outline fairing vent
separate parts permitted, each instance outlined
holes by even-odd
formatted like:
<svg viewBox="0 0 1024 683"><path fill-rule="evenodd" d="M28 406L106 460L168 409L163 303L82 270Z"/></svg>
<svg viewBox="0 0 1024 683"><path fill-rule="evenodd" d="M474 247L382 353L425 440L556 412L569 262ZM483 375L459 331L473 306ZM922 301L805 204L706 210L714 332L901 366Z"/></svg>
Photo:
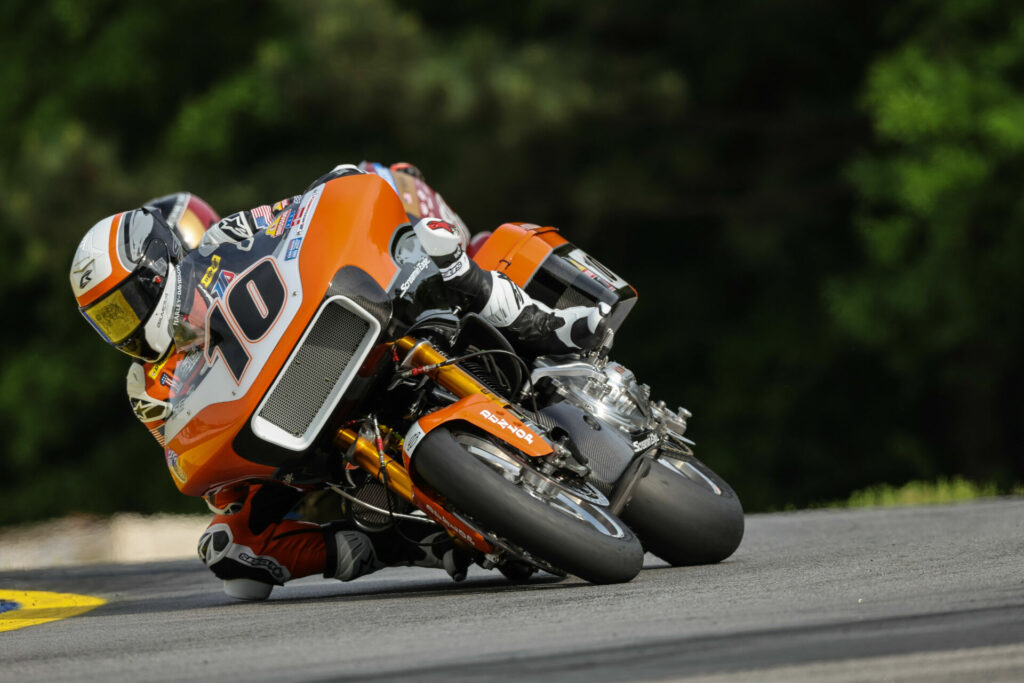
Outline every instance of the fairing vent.
<svg viewBox="0 0 1024 683"><path fill-rule="evenodd" d="M253 417L252 426L254 434L267 441L292 450L303 450L311 444L327 420L371 349L380 331L380 325L374 317L345 296L337 296L330 299L323 305Z"/></svg>

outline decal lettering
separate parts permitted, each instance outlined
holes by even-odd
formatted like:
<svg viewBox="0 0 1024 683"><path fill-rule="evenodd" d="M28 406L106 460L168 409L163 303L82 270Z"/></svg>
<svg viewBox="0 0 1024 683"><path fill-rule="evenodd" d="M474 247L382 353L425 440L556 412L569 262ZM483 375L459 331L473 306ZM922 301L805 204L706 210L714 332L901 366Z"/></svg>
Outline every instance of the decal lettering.
<svg viewBox="0 0 1024 683"><path fill-rule="evenodd" d="M485 409L480 412L480 415L500 428L507 430L511 432L524 441L529 444L533 444L533 435L521 427L503 418L501 418L489 410Z"/></svg>
<svg viewBox="0 0 1024 683"><path fill-rule="evenodd" d="M212 363L217 354L221 356L236 383L241 383L241 379L252 358L242 341L256 342L265 336L282 315L286 301L286 286L272 259L268 258L259 262L236 279L223 298L215 302L207 314L205 354L207 361Z"/></svg>
<svg viewBox="0 0 1024 683"><path fill-rule="evenodd" d="M656 434L652 434L642 440L632 441L632 447L635 452L640 452L646 450L657 443L659 439Z"/></svg>
<svg viewBox="0 0 1024 683"><path fill-rule="evenodd" d="M425 506L435 519L452 532L457 535L469 544L474 546L474 539L462 529L449 520L446 515L432 504L429 503Z"/></svg>
<svg viewBox="0 0 1024 683"><path fill-rule="evenodd" d="M270 573L274 578L282 581L286 578L283 570L279 563L270 558L264 557L254 557L243 551L238 554L238 559L243 562L251 566L264 569Z"/></svg>
<svg viewBox="0 0 1024 683"><path fill-rule="evenodd" d="M404 297L408 290L418 277L428 266L430 262L430 258L425 256L418 262L406 280L401 284L399 291L399 296Z"/></svg>

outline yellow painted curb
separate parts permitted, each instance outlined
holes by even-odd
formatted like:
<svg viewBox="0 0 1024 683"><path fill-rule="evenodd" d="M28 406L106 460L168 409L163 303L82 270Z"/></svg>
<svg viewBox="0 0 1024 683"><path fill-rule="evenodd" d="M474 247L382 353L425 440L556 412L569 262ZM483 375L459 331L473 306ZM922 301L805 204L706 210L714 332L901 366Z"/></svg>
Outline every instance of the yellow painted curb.
<svg viewBox="0 0 1024 683"><path fill-rule="evenodd" d="M105 603L103 599L90 596L72 594L35 591L20 591L0 590L0 632L13 630L59 620L85 613Z"/></svg>

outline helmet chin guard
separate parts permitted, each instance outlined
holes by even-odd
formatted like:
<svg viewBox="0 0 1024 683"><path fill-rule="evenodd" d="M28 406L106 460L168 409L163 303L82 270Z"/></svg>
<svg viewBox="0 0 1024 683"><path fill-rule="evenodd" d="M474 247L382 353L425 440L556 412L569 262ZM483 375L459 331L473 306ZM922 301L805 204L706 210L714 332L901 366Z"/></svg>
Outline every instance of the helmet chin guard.
<svg viewBox="0 0 1024 683"><path fill-rule="evenodd" d="M146 360L155 361L164 355L173 342L172 327L179 276L177 266L172 266L168 270L165 284L159 300L153 312L143 326L144 337L148 346L157 354L157 358L146 358Z"/></svg>

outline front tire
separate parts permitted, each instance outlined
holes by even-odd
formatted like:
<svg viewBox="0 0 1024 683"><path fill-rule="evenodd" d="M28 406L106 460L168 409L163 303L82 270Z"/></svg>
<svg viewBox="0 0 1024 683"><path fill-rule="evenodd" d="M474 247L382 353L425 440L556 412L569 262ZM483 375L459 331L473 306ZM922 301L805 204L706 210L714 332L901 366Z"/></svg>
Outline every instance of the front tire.
<svg viewBox="0 0 1024 683"><path fill-rule="evenodd" d="M424 481L449 501L455 509L471 517L482 526L548 563L593 583L615 583L629 581L637 575L643 563L643 548L629 527L604 508L573 496L566 490L549 500L530 493L521 484L512 482L470 453L447 428L439 427L429 433L417 447L412 459L415 470Z"/></svg>
<svg viewBox="0 0 1024 683"><path fill-rule="evenodd" d="M675 566L684 566L717 563L727 558L738 548L744 533L744 515L741 503L732 488L718 475L692 455L659 455L650 465L650 469L637 485L629 502L620 516L638 535L646 550Z"/></svg>

